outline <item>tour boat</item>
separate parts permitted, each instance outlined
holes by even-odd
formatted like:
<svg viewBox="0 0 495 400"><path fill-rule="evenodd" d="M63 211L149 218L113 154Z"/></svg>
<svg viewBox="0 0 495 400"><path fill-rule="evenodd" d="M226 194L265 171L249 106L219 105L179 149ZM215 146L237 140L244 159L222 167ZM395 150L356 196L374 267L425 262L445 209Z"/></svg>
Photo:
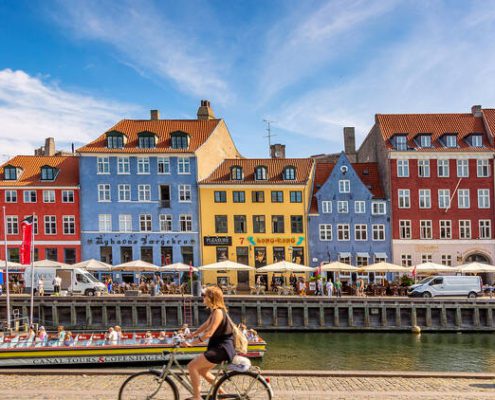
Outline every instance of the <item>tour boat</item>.
<svg viewBox="0 0 495 400"><path fill-rule="evenodd" d="M118 344L107 344L104 333L80 333L74 335L74 343L68 347L51 336L45 343L27 340L27 335L22 334L0 337L0 367L10 367L29 366L33 367L72 365L97 365L134 364L159 364L168 358L163 352L174 348L172 332L168 332L165 340L159 340L160 332L151 332L152 339L146 337L146 332L122 333L122 338ZM248 341L248 353L243 355L250 358L262 358L266 350L266 342L258 336L255 340ZM177 359L182 360L190 360L207 349L204 345L178 348Z"/></svg>

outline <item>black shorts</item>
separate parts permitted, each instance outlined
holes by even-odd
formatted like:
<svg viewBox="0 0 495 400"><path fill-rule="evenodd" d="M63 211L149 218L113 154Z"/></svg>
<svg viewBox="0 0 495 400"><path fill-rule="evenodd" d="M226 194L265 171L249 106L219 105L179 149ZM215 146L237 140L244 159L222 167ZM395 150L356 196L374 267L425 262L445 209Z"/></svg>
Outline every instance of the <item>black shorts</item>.
<svg viewBox="0 0 495 400"><path fill-rule="evenodd" d="M219 364L225 361L231 361L229 355L226 350L222 347L217 347L209 349L204 353L205 358L211 363L215 364Z"/></svg>

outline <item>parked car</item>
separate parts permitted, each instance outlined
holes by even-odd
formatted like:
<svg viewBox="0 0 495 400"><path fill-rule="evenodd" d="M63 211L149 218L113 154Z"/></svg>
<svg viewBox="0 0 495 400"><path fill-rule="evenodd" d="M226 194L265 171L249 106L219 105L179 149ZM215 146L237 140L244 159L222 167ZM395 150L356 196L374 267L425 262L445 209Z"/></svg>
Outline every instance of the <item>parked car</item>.
<svg viewBox="0 0 495 400"><path fill-rule="evenodd" d="M433 276L424 279L418 283L409 287L408 296L411 297L423 297L428 298L440 296L466 296L469 298L474 298L482 294L482 282L480 276Z"/></svg>

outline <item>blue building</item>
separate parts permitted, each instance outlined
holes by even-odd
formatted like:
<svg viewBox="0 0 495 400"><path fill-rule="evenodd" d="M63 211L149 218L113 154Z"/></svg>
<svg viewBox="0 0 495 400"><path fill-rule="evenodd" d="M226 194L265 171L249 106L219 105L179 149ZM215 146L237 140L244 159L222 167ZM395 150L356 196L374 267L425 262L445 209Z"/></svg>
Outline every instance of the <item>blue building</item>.
<svg viewBox="0 0 495 400"><path fill-rule="evenodd" d="M324 262L339 261L358 266L365 266L376 262L391 260L390 208L380 181L377 163L351 163L343 152L335 163L320 162L316 164L313 186L313 196L309 214L309 238L311 266L317 266Z"/></svg>
<svg viewBox="0 0 495 400"><path fill-rule="evenodd" d="M161 265L179 262L196 265L200 264L198 187L197 182L205 178L226 158L240 157L223 119L216 119L207 100L203 100L198 110L198 118L190 120L160 120L158 110L152 110L150 120L122 120L95 140L79 149L81 231L82 259L96 258L114 265L138 259Z"/></svg>

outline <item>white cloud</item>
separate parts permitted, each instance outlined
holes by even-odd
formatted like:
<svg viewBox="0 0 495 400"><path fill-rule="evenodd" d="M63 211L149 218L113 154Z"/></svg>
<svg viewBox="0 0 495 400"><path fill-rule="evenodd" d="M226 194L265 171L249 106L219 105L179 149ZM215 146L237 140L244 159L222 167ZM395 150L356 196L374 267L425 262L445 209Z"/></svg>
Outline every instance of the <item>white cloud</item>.
<svg viewBox="0 0 495 400"><path fill-rule="evenodd" d="M0 70L0 157L13 156L19 154L33 154L33 150L43 144L46 137L55 137L56 142L68 144L74 142L81 144L92 140L125 116L127 117L138 110L135 106L95 98L85 94L70 92L40 78L31 76L23 71L15 71L8 69Z"/></svg>

